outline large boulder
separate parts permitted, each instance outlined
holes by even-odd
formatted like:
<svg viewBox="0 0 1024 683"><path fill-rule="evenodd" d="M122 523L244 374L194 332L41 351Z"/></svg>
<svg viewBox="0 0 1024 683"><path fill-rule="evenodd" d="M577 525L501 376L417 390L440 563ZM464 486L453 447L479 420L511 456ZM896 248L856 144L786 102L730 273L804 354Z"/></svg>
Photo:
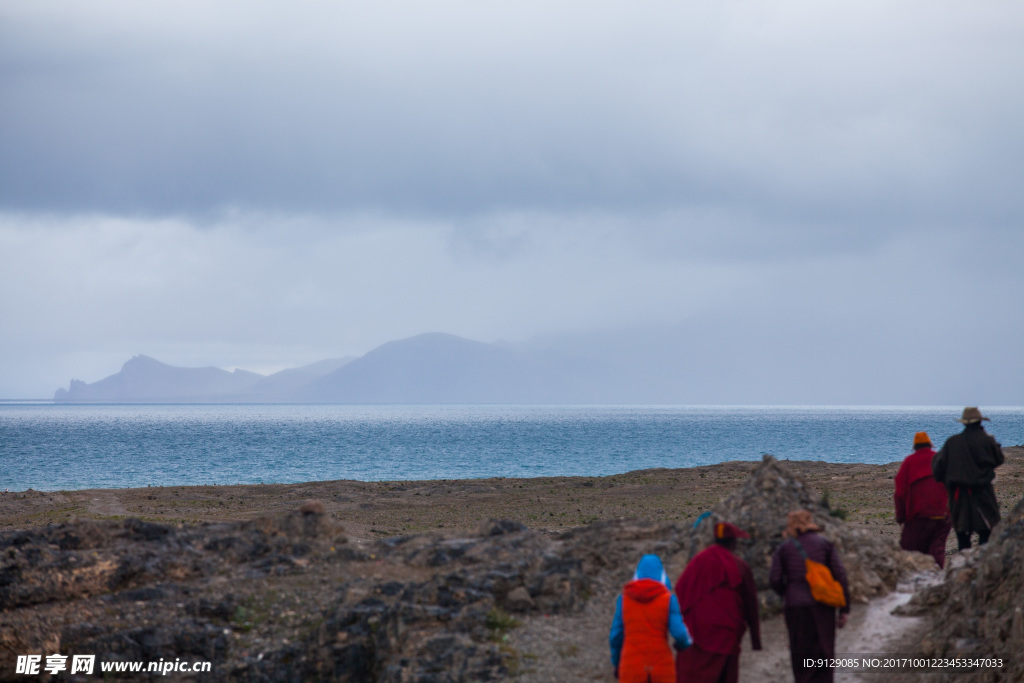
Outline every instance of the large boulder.
<svg viewBox="0 0 1024 683"><path fill-rule="evenodd" d="M1024 497L995 529L988 544L957 555L948 566L944 582L916 594L903 612L910 614L930 613L932 629L921 641L921 653L935 657L1002 657L1004 667L999 669L991 668L940 674L929 680L974 683L1024 680L1024 659L1018 655L1024 648Z"/></svg>

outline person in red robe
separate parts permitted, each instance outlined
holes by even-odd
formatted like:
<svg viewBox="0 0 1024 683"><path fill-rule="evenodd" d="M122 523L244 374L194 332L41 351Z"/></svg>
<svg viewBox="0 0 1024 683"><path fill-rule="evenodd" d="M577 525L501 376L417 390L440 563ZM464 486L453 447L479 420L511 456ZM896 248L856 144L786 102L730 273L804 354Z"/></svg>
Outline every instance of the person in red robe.
<svg viewBox="0 0 1024 683"><path fill-rule="evenodd" d="M944 567L947 538L952 527L947 500L947 493L944 485L935 480L932 470L932 464L935 454L927 432L917 432L914 437L914 452L904 459L894 479L894 501L896 522L902 525L900 544L902 549L931 554L940 568Z"/></svg>
<svg viewBox="0 0 1024 683"><path fill-rule="evenodd" d="M718 522L714 529L714 544L700 552L687 564L675 587L681 611L693 642L691 647L679 653L676 659L676 683L737 683L739 675L739 660L743 635L749 626L753 650L761 650L757 589L749 566L734 554L737 538L749 538L749 534L729 522Z"/></svg>

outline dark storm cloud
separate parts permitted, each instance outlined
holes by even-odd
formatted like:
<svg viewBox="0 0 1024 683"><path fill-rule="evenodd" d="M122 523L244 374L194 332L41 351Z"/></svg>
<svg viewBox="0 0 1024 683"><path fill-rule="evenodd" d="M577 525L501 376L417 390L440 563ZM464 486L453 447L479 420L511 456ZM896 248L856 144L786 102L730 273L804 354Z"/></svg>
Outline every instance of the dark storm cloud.
<svg viewBox="0 0 1024 683"><path fill-rule="evenodd" d="M708 402L903 402L1017 401L1024 368L1014 345L1024 331L1023 249L1024 93L1024 6L1000 2L683 3L278 2L214 0L166 2L5 0L0 9L0 396L46 396L73 376L93 382L141 352L174 364L271 370L370 350L378 344L432 330L481 340L547 343L628 363L649 382L645 400ZM984 321L963 335L944 332L965 311ZM985 371L981 383L960 360L976 356Z"/></svg>
<svg viewBox="0 0 1024 683"><path fill-rule="evenodd" d="M803 226L815 234L983 219L987 224L1016 223L1024 214L1013 180L1024 172L1024 100L1016 81L1023 65L1020 10L997 4L969 14L948 3L869 4L825 11L811 3L781 4L774 11L748 6L626 7L604 4L484 8L472 3L349 5L302 3L295 9L260 3L150 4L100 3L38 6L8 2L0 30L0 203L5 209L200 214L232 207L284 211L382 210L408 215L467 216L496 211L733 211L756 215L761 222Z"/></svg>

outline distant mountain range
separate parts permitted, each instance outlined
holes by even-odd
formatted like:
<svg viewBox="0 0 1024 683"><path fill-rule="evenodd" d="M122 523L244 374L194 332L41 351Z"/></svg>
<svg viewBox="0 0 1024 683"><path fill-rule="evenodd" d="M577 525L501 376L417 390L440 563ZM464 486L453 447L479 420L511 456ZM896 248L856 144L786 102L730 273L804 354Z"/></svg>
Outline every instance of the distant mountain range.
<svg viewBox="0 0 1024 683"><path fill-rule="evenodd" d="M331 359L265 376L242 370L174 367L145 356L134 357L116 374L91 384L76 380L53 396L57 402L292 403L532 404L841 405L935 405L944 404L1021 405L1024 364L1011 367L983 356L970 366L937 362L944 352L928 348L885 365L863 360L858 350L868 342L854 330L846 334L767 319L736 319L712 312L677 325L590 332L533 339L515 344L478 342L447 334L425 334L384 344L360 357Z"/></svg>
<svg viewBox="0 0 1024 683"><path fill-rule="evenodd" d="M214 367L196 368L175 367L146 356L136 356L125 363L120 372L92 384L73 379L68 389L58 389L53 397L56 402L293 403L561 403L606 402L611 401L610 370L595 361L580 360L551 350L520 351L445 334L433 333L387 343L358 358L331 359L265 376L242 370L231 372Z"/></svg>

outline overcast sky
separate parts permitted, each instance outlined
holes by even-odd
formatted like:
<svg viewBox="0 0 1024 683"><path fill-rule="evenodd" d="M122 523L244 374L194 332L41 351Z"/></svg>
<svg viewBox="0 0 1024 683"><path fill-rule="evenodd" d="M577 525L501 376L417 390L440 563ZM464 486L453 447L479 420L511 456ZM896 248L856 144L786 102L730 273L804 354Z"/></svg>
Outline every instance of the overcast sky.
<svg viewBox="0 0 1024 683"><path fill-rule="evenodd" d="M370 350L381 342L437 330L484 341L560 345L672 364L672 381L726 389L685 397L692 402L1024 403L1024 5L1016 2L556 2L173 2L0 0L0 397L46 397L73 377L95 382L140 352L173 364L268 371Z"/></svg>

